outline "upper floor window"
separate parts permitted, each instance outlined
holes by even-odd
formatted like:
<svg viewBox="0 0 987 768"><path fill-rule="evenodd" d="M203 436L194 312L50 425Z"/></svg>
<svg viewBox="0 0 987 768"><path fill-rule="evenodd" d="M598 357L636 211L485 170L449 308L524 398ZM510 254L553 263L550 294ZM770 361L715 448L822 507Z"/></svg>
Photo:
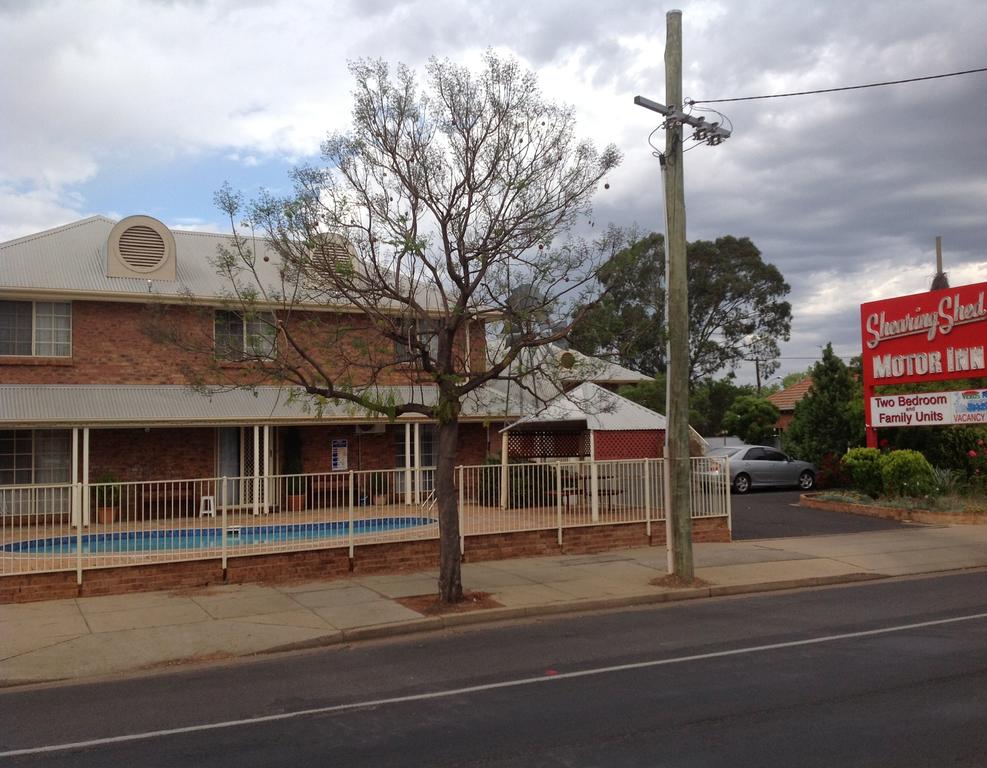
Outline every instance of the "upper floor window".
<svg viewBox="0 0 987 768"><path fill-rule="evenodd" d="M66 357L71 356L72 315L70 302L41 302L0 300L0 356L15 356Z"/></svg>
<svg viewBox="0 0 987 768"><path fill-rule="evenodd" d="M233 311L217 310L214 317L215 359L235 361L251 358L270 358L275 351L276 326L274 314L266 311L246 314Z"/></svg>
<svg viewBox="0 0 987 768"><path fill-rule="evenodd" d="M434 361L438 355L438 324L434 321L420 321L405 323L402 333L408 337L408 343L394 341L394 348L395 362L412 362L420 360L421 352L419 345L426 347L430 358Z"/></svg>

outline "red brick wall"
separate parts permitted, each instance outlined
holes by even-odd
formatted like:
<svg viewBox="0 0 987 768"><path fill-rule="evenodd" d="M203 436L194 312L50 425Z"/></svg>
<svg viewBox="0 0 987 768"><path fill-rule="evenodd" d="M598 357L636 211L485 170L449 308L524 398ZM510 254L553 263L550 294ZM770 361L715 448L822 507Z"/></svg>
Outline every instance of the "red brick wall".
<svg viewBox="0 0 987 768"><path fill-rule="evenodd" d="M8 361L0 362L0 379L9 384L30 383L61 384L185 384L183 368L200 364L201 356L153 341L143 330L148 314L144 305L130 303L74 301L72 305L72 357L64 360L19 358L16 365ZM184 333L201 343L212 336L212 330L199 315L185 308L171 308L168 313L169 321Z"/></svg>
<svg viewBox="0 0 987 768"><path fill-rule="evenodd" d="M356 547L354 551L353 568L354 573L361 574L386 573L412 571L435 567L439 560L439 541L430 540L367 545Z"/></svg>
<svg viewBox="0 0 987 768"><path fill-rule="evenodd" d="M215 476L216 469L215 428L153 428L148 431L141 429L90 429L90 480L94 482L107 473L111 474L119 481L176 480Z"/></svg>
<svg viewBox="0 0 987 768"><path fill-rule="evenodd" d="M731 537L725 516L714 518L701 518L692 520L692 540L697 543L720 542L731 542ZM652 523L652 531L656 544L665 544L665 525L663 521L657 524Z"/></svg>
<svg viewBox="0 0 987 768"><path fill-rule="evenodd" d="M600 461L653 458L661 458L664 439L664 430L621 430L619 431L597 431L593 432L595 444L595 458Z"/></svg>
<svg viewBox="0 0 987 768"><path fill-rule="evenodd" d="M541 530L504 534L490 534L466 537L465 542L464 560L474 562L505 559L515 557L528 557L560 554L556 530Z"/></svg>
<svg viewBox="0 0 987 768"><path fill-rule="evenodd" d="M563 531L563 552L567 554L592 554L616 549L644 547L651 545L644 522L614 526L595 526L572 528ZM652 523L652 538L659 526Z"/></svg>
<svg viewBox="0 0 987 768"><path fill-rule="evenodd" d="M271 582L284 582L339 578L346 575L351 571L347 548L335 548L301 552L228 558L228 581L232 583Z"/></svg>
<svg viewBox="0 0 987 768"><path fill-rule="evenodd" d="M461 423L459 427L459 437L456 461L457 465L475 466L485 464L487 457L500 450L500 435L498 430L503 426L500 422L488 425L472 423Z"/></svg>
<svg viewBox="0 0 987 768"><path fill-rule="evenodd" d="M216 429L211 427L190 427L186 428L118 429L91 429L90 434L90 479L93 483L104 474L110 473L119 481L173 480L212 477L216 472ZM331 471L331 443L333 439L346 439L348 443L348 468L354 470L394 469L396 458L395 443L399 436L403 440L404 424L387 425L383 434L357 434L353 425L325 425L300 426L304 473L326 473ZM487 455L488 427L478 423L460 424L458 464L483 464ZM284 427L279 430L282 449L278 454L283 456Z"/></svg>
<svg viewBox="0 0 987 768"><path fill-rule="evenodd" d="M0 380L9 384L186 384L190 372L212 383L248 382L262 384L267 377L260 377L245 364L224 362L215 368L212 349L214 309L206 307L166 306L160 315L152 313L146 304L100 301L73 301L72 358L60 359L21 357L0 360ZM393 342L382 337L364 315L295 312L290 323L306 350L329 374L337 375L351 362L348 378L357 383L369 381L372 369L364 364L382 365L393 361ZM379 376L381 384L402 384L425 379L410 366L390 367ZM482 324L473 324L470 348L476 370L484 356L484 337ZM182 337L188 350L170 342L154 340L148 328L165 329ZM465 338L458 347L461 358L465 351Z"/></svg>
<svg viewBox="0 0 987 768"><path fill-rule="evenodd" d="M347 439L347 457L348 469L356 471L360 470L393 469L395 465L395 429L403 435L404 426L388 425L384 434L358 435L353 425L328 425L300 426L303 473L327 473L332 471L331 442L335 439Z"/></svg>

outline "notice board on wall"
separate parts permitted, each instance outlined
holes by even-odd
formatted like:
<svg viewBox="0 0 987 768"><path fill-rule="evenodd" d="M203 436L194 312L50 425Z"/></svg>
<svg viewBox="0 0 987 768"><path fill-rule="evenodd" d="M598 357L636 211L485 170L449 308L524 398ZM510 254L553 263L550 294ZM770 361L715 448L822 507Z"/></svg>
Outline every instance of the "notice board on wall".
<svg viewBox="0 0 987 768"><path fill-rule="evenodd" d="M331 467L332 471L344 471L348 469L348 440L344 439L336 439L331 441Z"/></svg>

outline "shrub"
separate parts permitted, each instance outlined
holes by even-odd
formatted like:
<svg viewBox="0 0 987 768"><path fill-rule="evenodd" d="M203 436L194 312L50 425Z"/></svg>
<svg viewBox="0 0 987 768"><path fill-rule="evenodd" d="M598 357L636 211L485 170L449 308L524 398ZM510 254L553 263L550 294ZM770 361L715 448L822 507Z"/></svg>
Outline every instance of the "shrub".
<svg viewBox="0 0 987 768"><path fill-rule="evenodd" d="M885 494L890 496L912 497L927 496L936 493L936 482L932 467L920 452L909 450L896 450L883 455L880 462Z"/></svg>
<svg viewBox="0 0 987 768"><path fill-rule="evenodd" d="M870 448L853 448L842 457L841 464L847 470L854 486L857 490L874 498L879 497L884 489L884 483L881 464L882 454L878 449Z"/></svg>
<svg viewBox="0 0 987 768"><path fill-rule="evenodd" d="M518 508L545 506L552 504L557 483L554 464L538 463L521 460L512 462L508 466L508 484L509 490L508 507L513 509ZM501 472L488 472L484 473L485 479L481 492L486 503L495 504L499 503L500 496ZM488 459L487 464L499 464L499 460Z"/></svg>
<svg viewBox="0 0 987 768"><path fill-rule="evenodd" d="M822 489L833 488L844 488L852 485L852 478L843 463L841 457L837 454L831 452L825 454L821 460L816 478L816 486Z"/></svg>
<svg viewBox="0 0 987 768"><path fill-rule="evenodd" d="M96 507L118 507L121 494L121 486L117 478L111 473L105 473L96 480L93 488L94 502Z"/></svg>
<svg viewBox="0 0 987 768"><path fill-rule="evenodd" d="M983 439L978 439L976 445L968 450L966 455L967 463L967 473L970 478L983 477L987 476L987 446Z"/></svg>
<svg viewBox="0 0 987 768"><path fill-rule="evenodd" d="M944 495L956 495L961 491L965 483L965 477L962 472L958 470L940 467L933 467L933 471L937 493Z"/></svg>

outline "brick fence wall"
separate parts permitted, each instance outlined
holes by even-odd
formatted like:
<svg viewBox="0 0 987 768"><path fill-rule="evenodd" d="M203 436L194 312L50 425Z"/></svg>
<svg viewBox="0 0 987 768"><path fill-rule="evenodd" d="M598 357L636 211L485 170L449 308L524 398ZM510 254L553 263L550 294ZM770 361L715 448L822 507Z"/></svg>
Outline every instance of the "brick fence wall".
<svg viewBox="0 0 987 768"><path fill-rule="evenodd" d="M346 548L337 548L229 558L225 581L229 583L265 582L274 583L340 578L349 574L398 573L435 567L439 556L439 541L427 540L357 546L351 562ZM23 574L0 577L0 603L26 602L146 591L190 589L225 583L220 560L204 560L85 570L81 587L77 585L75 571L39 574ZM474 536L465 538L464 561L475 562L522 557L568 554L589 554L624 548L665 545L664 523L653 523L650 540L643 522L621 525L591 526L564 529L561 547L556 529ZM726 518L693 519L693 539L697 542L728 542L730 537Z"/></svg>

